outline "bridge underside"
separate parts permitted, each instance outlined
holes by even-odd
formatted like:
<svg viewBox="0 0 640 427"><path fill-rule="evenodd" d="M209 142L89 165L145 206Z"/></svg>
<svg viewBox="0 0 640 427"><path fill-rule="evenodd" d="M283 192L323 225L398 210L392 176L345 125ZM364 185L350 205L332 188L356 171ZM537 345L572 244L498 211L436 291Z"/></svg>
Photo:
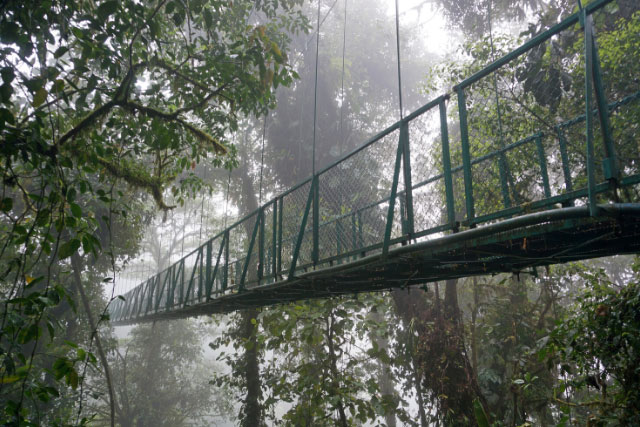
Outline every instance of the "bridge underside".
<svg viewBox="0 0 640 427"><path fill-rule="evenodd" d="M244 291L219 295L209 301L185 307L177 311L152 313L122 323L130 323L190 317L209 314L230 312L253 307L261 307L301 300L379 291L462 277L510 272L532 272L535 267L618 254L640 253L640 204L602 205L598 217L589 217L588 207L571 207L530 214L431 240L394 248L385 256L381 254L363 256L355 261L300 274L293 279L249 288Z"/></svg>

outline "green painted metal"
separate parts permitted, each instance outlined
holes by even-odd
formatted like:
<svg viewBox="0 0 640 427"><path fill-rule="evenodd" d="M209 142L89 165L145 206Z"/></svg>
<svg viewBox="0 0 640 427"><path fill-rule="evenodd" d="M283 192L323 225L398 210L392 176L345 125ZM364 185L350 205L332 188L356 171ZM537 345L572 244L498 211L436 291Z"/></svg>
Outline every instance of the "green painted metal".
<svg viewBox="0 0 640 427"><path fill-rule="evenodd" d="M317 174L313 176L312 190L313 198L312 232L313 245L312 254L312 260L315 266L319 261L319 228L320 224L319 213L319 175Z"/></svg>
<svg viewBox="0 0 640 427"><path fill-rule="evenodd" d="M608 110L608 105L605 94L598 49L595 37L595 31L593 27L593 20L590 15L587 20L588 24L591 28L592 38L591 44L592 54L592 66L593 82L598 110L598 114L606 153L606 157L603 161L604 175L615 187L619 178L619 170L616 153Z"/></svg>
<svg viewBox="0 0 640 427"><path fill-rule="evenodd" d="M446 100L442 98L439 104L440 124L442 151L442 157L443 175L445 186L445 193L448 223L452 226L456 223L455 214L455 208L452 177L448 131L446 105Z"/></svg>
<svg viewBox="0 0 640 427"><path fill-rule="evenodd" d="M280 196L278 204L279 209L278 220L278 234L277 255L276 253L277 261L277 265L276 272L282 271L282 264L283 230L283 197Z"/></svg>
<svg viewBox="0 0 640 427"><path fill-rule="evenodd" d="M273 210L272 233L272 238L271 242L272 244L271 249L272 275L275 281L276 273L278 270L277 255L277 247L278 243L277 239L278 227L277 229L278 219L278 207L279 205L277 197L273 202Z"/></svg>
<svg viewBox="0 0 640 427"><path fill-rule="evenodd" d="M579 22L581 12L576 12L549 29L539 34L518 48L514 50L490 64L475 74L464 80L452 89L457 92L467 87L485 77L511 61L517 58L528 51L551 38L555 35ZM601 8L612 2L614 0L596 0L585 6L584 11L587 15L591 14Z"/></svg>
<svg viewBox="0 0 640 427"><path fill-rule="evenodd" d="M258 273L258 284L261 283L264 276L265 258L265 216L264 209L261 209L259 215L259 229L258 234L259 242L258 247L259 245L258 256L259 254Z"/></svg>
<svg viewBox="0 0 640 427"><path fill-rule="evenodd" d="M225 251L225 256L224 271L223 278L222 291L226 290L228 286L230 257L230 252L229 248L230 244L230 236L229 229L224 231Z"/></svg>
<svg viewBox="0 0 640 427"><path fill-rule="evenodd" d="M473 193L472 175L471 166L471 157L469 145L469 139L467 117L466 99L463 87L457 87L457 93L459 114L461 146L463 166L465 197L466 214L467 222L472 222L475 216L475 211Z"/></svg>
<svg viewBox="0 0 640 427"><path fill-rule="evenodd" d="M307 200L300 227L292 257L291 263L288 276L290 281L294 276L299 255L303 240L310 209L313 199L314 194L315 180L313 180L312 183Z"/></svg>
<svg viewBox="0 0 640 427"><path fill-rule="evenodd" d="M162 285L160 289L155 293L155 298L154 311L158 311L163 293L165 288L166 288L168 283L170 284L174 280L173 275L174 270L175 272L175 265L169 269L168 275L166 273L163 282L162 280Z"/></svg>
<svg viewBox="0 0 640 427"><path fill-rule="evenodd" d="M206 244L206 256L205 277L205 281L204 285L205 289L204 291L205 297L209 297L211 289L213 283L212 274L212 255L213 257L212 250L212 240L209 240Z"/></svg>
<svg viewBox="0 0 640 427"><path fill-rule="evenodd" d="M215 266L213 271L211 281L206 283L208 284L207 291L207 300L211 299L211 294L213 289L213 285L218 273L220 265L221 258L223 251L226 246L226 239L228 235L224 234L222 239L216 260Z"/></svg>
<svg viewBox="0 0 640 427"><path fill-rule="evenodd" d="M250 240L249 246L246 253L247 254L245 258L241 276L239 283L239 290L244 292L246 283L245 282L254 247L259 228L262 221L263 216L262 214L263 208L260 208L256 217L256 221L254 225L252 234Z"/></svg>
<svg viewBox="0 0 640 427"><path fill-rule="evenodd" d="M470 129L466 116L474 111L473 84L559 33L577 24L581 16L576 13L455 86L458 107L450 118L446 114L450 93L439 96L367 140L364 144L234 223L164 271L150 278L125 295L125 301L115 300L110 312L113 321L124 323L167 316L179 317L204 307L219 307L220 301L246 301L248 305L272 304L261 296L274 287L286 289L281 295L287 300L289 293L317 297L324 294L312 282L305 282L310 288L295 288L311 274L329 281L321 286L332 287L330 276L335 270L351 276L346 287L357 292L414 283L400 278L407 266L422 269L423 280L437 280L460 276L446 261L454 251L466 251L454 262L460 270L473 273L507 271L518 262L518 246L508 251L514 253L508 262L487 260L484 267L473 270L477 251L492 250L492 244L510 245L514 240L552 234L558 231L585 233L570 247L548 252L545 257L529 263L528 267L590 256L580 253L618 235L610 231L593 235L584 214L588 212L593 221L607 221L608 216L622 214L607 205L597 205L597 200L616 202L612 186L629 187L640 183L640 175L617 170L615 145L608 122L614 111L640 99L640 91L608 104L603 91L605 75L601 73L590 15L610 1L598 0L583 8L585 69L585 99L584 114L569 119L557 117L554 136L544 135L547 124L534 127L532 133L514 142L505 139L507 122L499 123L499 140L489 142L499 147L488 153L475 146L476 129ZM341 193L335 194L336 179L353 179L353 174L343 174L371 150L376 156L385 151L377 149L390 142L396 153L392 177L390 171L379 178L392 181L386 193L355 202ZM436 126L439 117L440 137L434 149L442 152L441 164L421 169L412 175L412 168L424 166L410 163L413 152L423 149L410 140L409 125L433 111ZM536 192L523 204L515 190L514 178L507 161L517 151L537 153L527 170L519 171L542 185L543 195ZM474 190L488 184L472 173L488 161L498 163L502 201L487 209L485 199L476 204ZM460 145L452 152L448 127L449 120L460 125ZM596 146L593 133L596 121L600 124L603 134L603 152ZM332 200L340 206L332 215L328 208L320 217L320 205ZM605 182L597 182L595 166L602 158ZM426 212L431 222L425 220L425 193L438 212ZM366 267L373 260L381 261L388 272ZM625 215L640 214L640 208L620 206ZM456 219L456 212L466 208L462 231ZM239 232L251 220L256 220L249 236ZM588 199L587 207L568 208L578 199ZM395 277L389 284L371 284L386 277ZM446 262L436 261L430 253L435 250ZM293 204L307 196L302 210ZM400 222L402 230L393 237L394 225ZM400 207L400 218L395 218L396 198ZM298 211L293 220L286 221L285 216ZM345 288L333 287L333 292L346 292ZM274 209L270 221L265 209ZM395 141L387 137L396 131ZM583 130L586 138L576 137ZM412 257L396 258L401 253ZM401 176L405 187L399 189ZM558 202L566 207L557 210Z"/></svg>
<svg viewBox="0 0 640 427"><path fill-rule="evenodd" d="M395 206L395 202L402 160L404 145L400 139L397 149L396 156L393 178L391 189L391 194L387 213L383 247L383 254L387 254L389 250L389 245L393 224Z"/></svg>
<svg viewBox="0 0 640 427"><path fill-rule="evenodd" d="M192 272L189 280L188 285L186 292L183 294L181 288L180 300L179 304L183 307L186 306L188 298L191 293L192 288L194 283L195 275L198 269L197 267L201 257L202 253L202 248L199 248Z"/></svg>
<svg viewBox="0 0 640 427"><path fill-rule="evenodd" d="M409 130L409 126L407 121L402 121L400 127L400 144L402 145L403 153L403 174L405 190L403 201L404 206L403 225L404 225L403 234L407 235L410 238L414 233L414 219L412 185L412 181Z"/></svg>
<svg viewBox="0 0 640 427"><path fill-rule="evenodd" d="M598 212L595 188L596 184L595 173L595 162L594 141L593 128L592 103L592 89L593 51L593 38L591 21L586 18L586 10L582 9L584 28L585 62L585 101L586 111L585 115L586 119L586 163L588 184L588 203L591 215L596 216Z"/></svg>
<svg viewBox="0 0 640 427"><path fill-rule="evenodd" d="M197 267L196 267L198 271L198 286L197 297L199 301L202 297L204 292L204 269L203 269L205 254L205 247L201 247L200 250L201 255L200 257L200 261Z"/></svg>

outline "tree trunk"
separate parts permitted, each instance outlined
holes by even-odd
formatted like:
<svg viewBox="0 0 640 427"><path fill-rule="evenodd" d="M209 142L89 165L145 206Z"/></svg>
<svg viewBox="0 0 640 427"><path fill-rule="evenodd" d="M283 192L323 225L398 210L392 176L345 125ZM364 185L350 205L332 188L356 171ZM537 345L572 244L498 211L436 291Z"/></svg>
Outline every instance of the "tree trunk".
<svg viewBox="0 0 640 427"><path fill-rule="evenodd" d="M115 420L117 404L116 401L108 362L99 335L98 329L92 314L90 304L85 294L81 278L81 264L80 257L76 254L74 254L71 259L72 263L74 280L77 290L81 296L81 300L87 316L91 329L91 339L95 338L99 357L103 366L108 389L110 410L110 423L112 427L115 425Z"/></svg>
<svg viewBox="0 0 640 427"><path fill-rule="evenodd" d="M334 346L334 333L333 326L335 321L333 313L333 309L326 319L326 326L327 340L330 362L330 367L332 379L332 387L334 396L340 394L340 385L338 381L339 375L337 364L337 358ZM339 425L343 427L347 427L348 425L347 419L343 403L341 398L339 398L337 404L337 408L339 416Z"/></svg>
<svg viewBox="0 0 640 427"><path fill-rule="evenodd" d="M420 383L436 397L440 415L447 425L476 425L472 402L477 398L486 406L477 383L475 374L467 356L464 341L463 329L457 297L457 279L445 281L444 302L441 310L439 298L436 292L432 305L427 302L424 292L414 289L410 292L419 295L410 295L407 291L397 290L392 293L396 307L396 311L406 325L413 324L414 329L418 334L418 345L414 350L415 358L421 377Z"/></svg>
<svg viewBox="0 0 640 427"><path fill-rule="evenodd" d="M411 295L408 290L395 289L392 292L396 313L401 319L406 330L408 331L413 319L419 319L418 313L427 313L429 308L426 302L426 293L418 289L412 289L413 295ZM413 371L414 381L414 388L416 393L420 423L421 427L427 427L428 425L426 414L422 383L423 377L418 352L414 349L411 359L411 366L408 368ZM413 335L407 332L407 339L413 340Z"/></svg>
<svg viewBox="0 0 640 427"><path fill-rule="evenodd" d="M397 398L395 389L389 366L385 363L381 361L379 364L379 370L378 381L382 398L386 401L397 403ZM377 334L372 334L371 337L376 344L378 349L387 353L389 346L388 338L378 336ZM393 411L385 411L385 423L387 427L396 427L395 406ZM373 311L369 313L369 317L375 322L380 322L383 320L383 316L377 311Z"/></svg>
<svg viewBox="0 0 640 427"><path fill-rule="evenodd" d="M472 404L477 397L485 408L486 404L481 393L472 367L467 355L464 340L464 332L457 297L457 279L451 279L446 281L445 289L444 310L445 321L447 325L447 337L449 353L449 361L444 371L444 377L448 379L443 382L443 391L448 398L447 406L453 410L451 421L455 426L461 423L477 424Z"/></svg>
<svg viewBox="0 0 640 427"><path fill-rule="evenodd" d="M241 326L240 337L245 344L244 365L244 378L247 391L242 411L243 411L242 424L243 427L256 427L262 425L262 409L260 404L261 392L261 384L259 364L257 334L258 327L256 319L259 312L256 308L242 311L241 318Z"/></svg>
<svg viewBox="0 0 640 427"><path fill-rule="evenodd" d="M262 409L260 404L261 392L261 385L259 359L259 351L257 338L258 326L256 319L259 313L258 309L252 308L241 313L241 330L240 337L245 343L244 365L245 371L243 372L247 392L242 410L244 412L242 425L248 427L254 427L262 425ZM242 198L238 200L242 214L246 215L258 209L258 204L253 187L253 182L244 165L237 169L242 184ZM253 265L249 265L247 281L252 278L256 271ZM252 230L249 223L245 221L245 231L247 236L251 236ZM251 257L254 261L255 262L256 257Z"/></svg>

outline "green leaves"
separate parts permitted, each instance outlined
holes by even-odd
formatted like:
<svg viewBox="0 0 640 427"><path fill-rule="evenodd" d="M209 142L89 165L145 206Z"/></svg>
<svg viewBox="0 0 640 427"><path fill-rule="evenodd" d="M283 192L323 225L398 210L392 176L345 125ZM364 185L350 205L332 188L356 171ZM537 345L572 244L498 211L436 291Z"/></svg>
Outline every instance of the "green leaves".
<svg viewBox="0 0 640 427"><path fill-rule="evenodd" d="M103 3L97 8L96 13L97 17L102 21L107 21L108 17L115 13L118 10L120 2L116 0L110 0Z"/></svg>
<svg viewBox="0 0 640 427"><path fill-rule="evenodd" d="M61 245L58 252L58 256L60 260L67 258L75 254L81 245L81 240L74 238Z"/></svg>
<svg viewBox="0 0 640 427"><path fill-rule="evenodd" d="M490 426L488 418L484 408L479 399L476 398L473 402L475 416L478 427L488 427Z"/></svg>
<svg viewBox="0 0 640 427"><path fill-rule="evenodd" d="M44 103L46 99L48 94L47 90L43 87L42 87L38 89L37 89L33 97L32 105L37 108L38 107Z"/></svg>
<svg viewBox="0 0 640 427"><path fill-rule="evenodd" d="M8 212L12 209L13 205L13 199L9 197L4 197L0 202L0 211L4 212Z"/></svg>

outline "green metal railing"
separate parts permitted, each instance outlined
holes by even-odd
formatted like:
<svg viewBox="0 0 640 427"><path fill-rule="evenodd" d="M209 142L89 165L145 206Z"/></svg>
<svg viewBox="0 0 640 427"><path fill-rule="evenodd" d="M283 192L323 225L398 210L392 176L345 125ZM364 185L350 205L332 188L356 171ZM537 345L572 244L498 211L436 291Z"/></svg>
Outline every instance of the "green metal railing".
<svg viewBox="0 0 640 427"><path fill-rule="evenodd" d="M148 279L111 305L111 319L118 322L134 321L163 312L173 312L232 293L250 292L256 287L293 280L299 272L345 264L371 254L387 255L391 247L434 239L460 230L562 205L587 204L593 217L598 215L598 203L620 200L620 192L640 182L640 160L620 162L619 153L639 153L637 135L629 136L611 124L611 118L640 121L640 87L631 79L626 91L616 91L617 99L606 99L606 72L600 64L592 15L612 1L598 0L462 81L449 93L443 94L368 140L364 145L285 192L215 236L164 271ZM584 52L573 52L562 59L564 68L580 68L584 86L550 90L543 103L531 102L532 92L518 75L535 52L550 51L557 38L567 35L580 36L584 41ZM446 110L455 97L457 109ZM543 67L537 73L551 73ZM640 78L640 68L634 76Z"/></svg>

